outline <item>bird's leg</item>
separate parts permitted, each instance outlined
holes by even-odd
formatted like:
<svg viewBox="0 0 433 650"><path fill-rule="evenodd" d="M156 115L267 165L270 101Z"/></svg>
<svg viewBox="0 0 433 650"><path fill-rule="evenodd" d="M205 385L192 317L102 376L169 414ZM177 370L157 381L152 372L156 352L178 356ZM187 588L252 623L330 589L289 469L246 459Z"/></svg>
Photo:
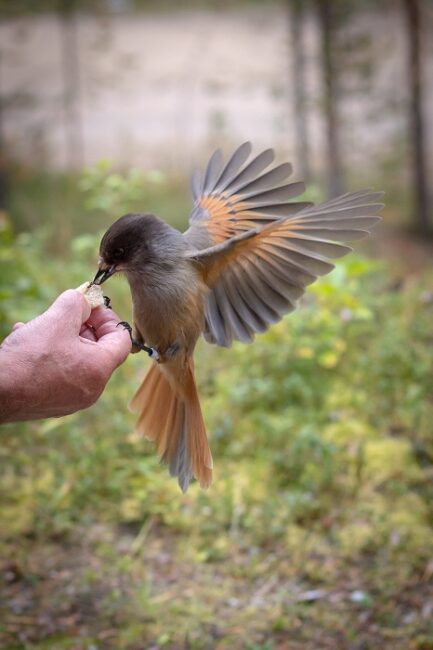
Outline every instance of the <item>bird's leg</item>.
<svg viewBox="0 0 433 650"><path fill-rule="evenodd" d="M120 325L124 327L128 332L131 340L131 344L139 350L147 352L150 357L156 361L159 361L160 356L157 350L148 346L134 338L132 332L132 328L130 324L126 321L122 321L117 323L116 327Z"/></svg>
<svg viewBox="0 0 433 650"><path fill-rule="evenodd" d="M178 355L182 348L179 343L176 342L171 344L168 348L165 348L162 352L158 349L153 348L155 353L159 356L157 358L153 356L152 358L156 358L159 363L166 363L171 361Z"/></svg>

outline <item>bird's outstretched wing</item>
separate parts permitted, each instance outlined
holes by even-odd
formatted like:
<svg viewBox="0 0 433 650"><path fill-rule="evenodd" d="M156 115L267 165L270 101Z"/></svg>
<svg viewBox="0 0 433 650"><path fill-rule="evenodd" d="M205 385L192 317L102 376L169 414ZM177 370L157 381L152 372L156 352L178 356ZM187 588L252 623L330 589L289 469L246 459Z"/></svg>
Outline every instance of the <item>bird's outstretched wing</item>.
<svg viewBox="0 0 433 650"><path fill-rule="evenodd" d="M246 164L252 146L246 142L236 150L225 166L220 151L213 153L203 177L193 176L194 207L190 217L190 227L184 234L190 249L187 254L198 266L206 283L210 288L205 308L206 328L204 334L207 341L228 347L234 339L246 342L251 341L255 333L263 331L293 309L308 284L335 268L329 260L343 256L353 249L341 242L364 238L380 219L376 214L383 206L378 201L384 193L366 190L341 196L319 205L287 201L304 191L303 183L280 184L291 172L291 166L285 163L263 173L273 160L273 152L268 149Z"/></svg>

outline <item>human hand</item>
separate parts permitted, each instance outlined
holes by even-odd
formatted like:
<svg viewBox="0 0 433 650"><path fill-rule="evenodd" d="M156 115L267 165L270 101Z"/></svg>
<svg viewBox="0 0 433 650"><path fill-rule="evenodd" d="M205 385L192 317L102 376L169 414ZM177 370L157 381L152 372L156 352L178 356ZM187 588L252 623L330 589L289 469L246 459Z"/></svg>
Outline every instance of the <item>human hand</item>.
<svg viewBox="0 0 433 650"><path fill-rule="evenodd" d="M88 301L77 290L68 290L58 297L48 310L27 324L16 323L11 334L0 345L0 423L66 415L91 406L99 397L112 373L126 358L131 348L129 334L122 328L115 328L120 318L110 309L99 307L91 311Z"/></svg>

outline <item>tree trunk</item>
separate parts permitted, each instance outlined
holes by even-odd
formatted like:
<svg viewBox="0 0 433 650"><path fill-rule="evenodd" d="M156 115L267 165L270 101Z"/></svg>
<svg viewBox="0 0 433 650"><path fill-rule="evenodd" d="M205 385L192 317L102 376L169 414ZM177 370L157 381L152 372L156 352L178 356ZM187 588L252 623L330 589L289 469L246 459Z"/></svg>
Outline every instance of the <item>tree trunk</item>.
<svg viewBox="0 0 433 650"><path fill-rule="evenodd" d="M79 58L77 36L77 25L75 8L76 4L75 0L59 0L60 15L62 30L62 57L63 79L63 108L65 125L66 147L66 160L68 168L73 169L81 168L84 163L84 145L83 128L80 107L80 89Z"/></svg>
<svg viewBox="0 0 433 650"><path fill-rule="evenodd" d="M4 138L4 99L0 93L0 220L3 214L7 212L9 202L10 182L8 163ZM0 57L0 92L1 90L1 76L2 70L1 66L2 60Z"/></svg>
<svg viewBox="0 0 433 650"><path fill-rule="evenodd" d="M326 125L327 159L327 193L330 198L342 193L344 189L344 181L342 169L337 102L338 97L336 79L335 50L335 35L334 22L335 0L317 0L318 13L321 36L323 74L324 84L324 109Z"/></svg>
<svg viewBox="0 0 433 650"><path fill-rule="evenodd" d="M303 21L304 13L302 0L289 0L288 4L289 8L289 16L291 36L292 52L292 68L294 109L296 158L299 165L303 180L308 183L311 179L311 174L309 150L308 127L306 97L305 89L306 85L305 76L305 62L303 38Z"/></svg>
<svg viewBox="0 0 433 650"><path fill-rule="evenodd" d="M421 4L420 0L402 0L405 14L408 48L408 77L410 97L409 102L409 110L410 136L412 153L414 208L414 214L413 219L416 230L422 234L427 234L430 228L429 199L427 181L427 168L425 146L426 135L422 107L423 98L422 73L422 37Z"/></svg>

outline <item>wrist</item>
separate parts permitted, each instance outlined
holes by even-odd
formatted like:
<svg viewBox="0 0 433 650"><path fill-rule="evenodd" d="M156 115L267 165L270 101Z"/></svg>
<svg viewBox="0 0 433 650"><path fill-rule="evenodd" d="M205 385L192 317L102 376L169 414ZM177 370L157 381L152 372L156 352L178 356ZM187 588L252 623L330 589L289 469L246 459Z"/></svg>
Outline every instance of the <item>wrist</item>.
<svg viewBox="0 0 433 650"><path fill-rule="evenodd" d="M26 361L17 351L12 352L2 346L0 348L0 423L12 422L27 419L29 407L31 403L29 392L29 386L31 382Z"/></svg>

